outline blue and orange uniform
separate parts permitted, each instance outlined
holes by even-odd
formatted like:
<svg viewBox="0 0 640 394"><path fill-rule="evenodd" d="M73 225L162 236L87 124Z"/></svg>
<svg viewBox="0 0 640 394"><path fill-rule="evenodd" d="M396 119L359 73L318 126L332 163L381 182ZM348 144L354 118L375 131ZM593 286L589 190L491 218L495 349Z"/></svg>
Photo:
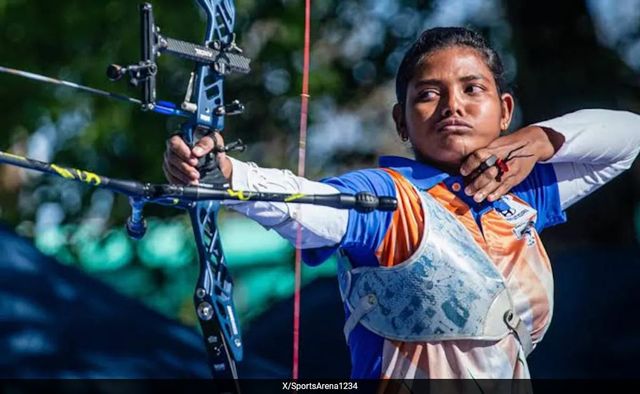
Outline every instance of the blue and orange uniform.
<svg viewBox="0 0 640 394"><path fill-rule="evenodd" d="M300 227L305 262L312 265L320 264L337 251L341 254L339 281L346 312L345 334L351 353L353 378L529 378L526 357L542 339L550 324L553 310L553 279L550 261L538 235L543 229L566 221L564 209L590 194L630 167L640 152L640 116L629 112L587 109L538 123L563 135L565 142L548 162L536 164L532 172L506 195L494 202L477 203L465 194L463 179L414 160L396 157L381 158L380 168L360 170L318 182L299 177L286 170L268 169L233 159L233 187L241 190L320 194L369 192L398 198L398 209L394 212L376 212L364 214L325 207L259 202L228 202L224 204L274 230L294 243Z"/></svg>
<svg viewBox="0 0 640 394"><path fill-rule="evenodd" d="M556 176L551 164L538 164L529 176L508 195L494 202L477 203L463 192L464 185L462 177L449 175L428 165L400 157L383 157L380 163L382 168L357 171L324 181L342 192L349 193L365 190L380 195L392 195L398 198L398 209L394 212L378 212L371 214L351 214L346 232L339 247L354 268L366 266L377 267L393 267L406 262L418 249L425 236L425 224L432 218L426 217L421 201L420 192L427 193L458 220L476 243L488 256L502 276L514 303L515 310L529 330L534 346L541 340L551 321L553 301L553 283L550 262L537 234L545 228L566 221L559 199ZM480 341L473 339L430 341L402 341L385 338L359 324L349 333L348 344L352 352L353 378L370 378L387 377L420 378L432 377L443 378L524 378L530 376L526 364L521 362L525 356L516 335L508 335L496 341ZM336 247L307 250L305 261L311 264L322 262L323 257L333 252Z"/></svg>

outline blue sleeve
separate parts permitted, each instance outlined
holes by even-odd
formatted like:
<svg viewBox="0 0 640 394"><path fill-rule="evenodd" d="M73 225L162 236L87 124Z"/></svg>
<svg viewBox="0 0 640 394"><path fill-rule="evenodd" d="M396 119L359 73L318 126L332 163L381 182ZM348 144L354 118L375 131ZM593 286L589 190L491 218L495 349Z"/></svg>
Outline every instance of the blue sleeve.
<svg viewBox="0 0 640 394"><path fill-rule="evenodd" d="M562 209L559 194L556 175L552 164L536 164L532 172L520 184L513 188L511 192L526 202L532 207L537 210L536 230L540 233L545 228L566 222L566 214Z"/></svg>
<svg viewBox="0 0 640 394"><path fill-rule="evenodd" d="M353 262L358 262L358 265L378 265L374 253L382 241L390 225L393 215L393 211L375 211L368 213L360 213L351 208L349 215L347 229L340 244L329 247L307 249L303 250L303 260L310 265L317 265L325 261L340 247L345 250ZM367 169L348 173L341 176L325 179L321 181L334 187L342 193L354 194L360 192L369 192L375 195L396 197L396 189L392 179L385 171L378 169Z"/></svg>

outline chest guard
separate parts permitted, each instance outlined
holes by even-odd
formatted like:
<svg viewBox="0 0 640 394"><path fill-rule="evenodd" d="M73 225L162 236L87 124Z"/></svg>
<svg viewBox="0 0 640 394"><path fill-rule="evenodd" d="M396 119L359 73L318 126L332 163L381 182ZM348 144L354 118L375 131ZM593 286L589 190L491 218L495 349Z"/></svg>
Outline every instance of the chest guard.
<svg viewBox="0 0 640 394"><path fill-rule="evenodd" d="M498 340L513 332L519 340L528 356L532 348L530 333L514 310L512 301L504 279L489 257L475 241L463 225L428 193L420 192L425 219L425 227L419 247L409 259L394 267L360 267L353 269L345 255L338 261L338 272L341 296L351 313L343 329L347 339L355 324L360 323L369 330L387 339L413 342L471 339L476 340Z"/></svg>

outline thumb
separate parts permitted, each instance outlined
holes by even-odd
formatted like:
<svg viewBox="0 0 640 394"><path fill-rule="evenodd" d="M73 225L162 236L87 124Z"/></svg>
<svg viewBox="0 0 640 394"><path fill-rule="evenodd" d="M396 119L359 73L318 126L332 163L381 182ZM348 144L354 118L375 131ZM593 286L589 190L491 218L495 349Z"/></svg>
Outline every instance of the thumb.
<svg viewBox="0 0 640 394"><path fill-rule="evenodd" d="M198 141L192 150L193 155L199 158L210 152L214 148L215 144L213 139L209 136L205 136Z"/></svg>

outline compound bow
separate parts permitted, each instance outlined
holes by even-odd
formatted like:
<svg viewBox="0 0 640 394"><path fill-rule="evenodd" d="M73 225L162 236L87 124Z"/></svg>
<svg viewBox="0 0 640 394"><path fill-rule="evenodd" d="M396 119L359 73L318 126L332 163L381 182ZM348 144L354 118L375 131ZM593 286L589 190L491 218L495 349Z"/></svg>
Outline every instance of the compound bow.
<svg viewBox="0 0 640 394"><path fill-rule="evenodd" d="M199 186L160 185L108 178L89 172L36 161L0 151L0 162L56 175L100 187L108 188L129 197L132 213L126 223L128 234L135 239L140 239L147 229L142 213L145 203L154 203L174 206L188 211L194 231L200 265L200 271L195 288L194 299L197 316L201 327L213 377L229 381L238 377L236 363L243 358L243 347L239 325L232 297L233 283L227 267L216 222L221 200L296 202L323 205L366 212L376 209L393 210L396 206L395 198L377 197L367 193L324 195L307 195L236 191L231 189L218 170L214 151L197 165L202 176ZM248 73L250 60L244 56L236 44L234 32L235 8L232 0L196 0L207 16L206 34L202 46L162 36L155 23L151 4L145 3L140 6L141 30L141 59L135 64L124 66L112 64L107 69L108 78L115 81L127 76L132 84L141 89L141 98L137 99L24 71L0 67L0 71L38 80L62 85L140 105L143 110L185 118L181 131L182 138L192 147L203 136L224 130L224 116L241 113L244 108L237 100L225 105L223 97L223 77L232 72ZM194 61L196 65L188 84L184 102L180 106L156 99L157 58L162 52ZM238 141L216 149L220 151L245 150L242 142ZM231 391L240 391L235 383L227 388Z"/></svg>

